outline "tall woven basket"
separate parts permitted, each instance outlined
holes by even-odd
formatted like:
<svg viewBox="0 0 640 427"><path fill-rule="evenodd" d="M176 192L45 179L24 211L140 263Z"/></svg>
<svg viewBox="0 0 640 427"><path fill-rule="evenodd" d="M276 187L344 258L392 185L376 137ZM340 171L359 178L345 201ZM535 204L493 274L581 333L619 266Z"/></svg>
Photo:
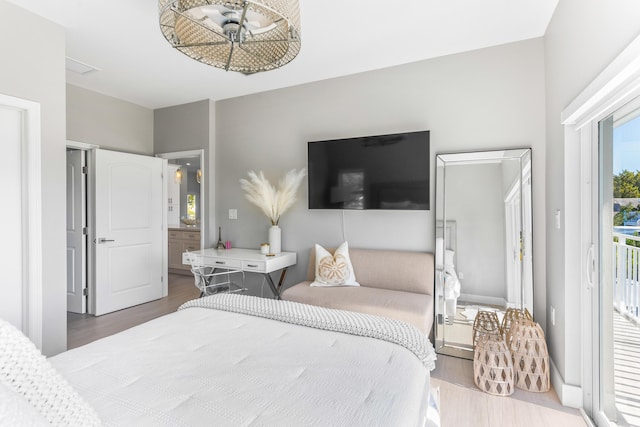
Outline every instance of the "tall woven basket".
<svg viewBox="0 0 640 427"><path fill-rule="evenodd" d="M521 389L533 392L545 392L549 390L550 386L550 369L548 355L548 351L543 331L539 324L527 319L520 319L513 323L508 334L509 349L513 359L513 364L515 375L515 386Z"/></svg>
<svg viewBox="0 0 640 427"><path fill-rule="evenodd" d="M474 352L474 382L478 388L487 393L500 396L507 396L512 394L514 390L514 371L511 356L504 340L488 336L484 336L479 341Z"/></svg>
<svg viewBox="0 0 640 427"><path fill-rule="evenodd" d="M497 339L502 338L502 335L498 318L495 312L487 311L479 311L476 315L473 326L473 347L475 349L479 341L484 338L490 338Z"/></svg>

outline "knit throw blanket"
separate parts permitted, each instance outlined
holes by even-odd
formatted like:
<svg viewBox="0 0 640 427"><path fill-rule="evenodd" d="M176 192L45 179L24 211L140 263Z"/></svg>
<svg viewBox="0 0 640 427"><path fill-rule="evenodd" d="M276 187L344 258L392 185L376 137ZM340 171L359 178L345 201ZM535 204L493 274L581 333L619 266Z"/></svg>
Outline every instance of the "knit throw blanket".
<svg viewBox="0 0 640 427"><path fill-rule="evenodd" d="M425 335L415 326L399 321L378 316L314 306L288 301L276 300L237 294L219 294L188 301L177 309L180 310L192 307L208 308L250 315L320 329L379 339L405 347L417 357L427 369L431 370L435 368L436 355L431 343Z"/></svg>

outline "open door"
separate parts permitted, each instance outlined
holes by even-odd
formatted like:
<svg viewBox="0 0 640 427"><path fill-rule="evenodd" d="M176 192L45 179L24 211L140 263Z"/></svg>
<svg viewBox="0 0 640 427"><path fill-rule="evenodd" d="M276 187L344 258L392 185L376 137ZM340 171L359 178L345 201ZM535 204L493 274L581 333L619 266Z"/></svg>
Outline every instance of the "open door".
<svg viewBox="0 0 640 427"><path fill-rule="evenodd" d="M94 293L95 315L100 315L143 303L163 297L163 217L164 213L163 194L163 159L97 149L93 153L94 219L93 240L94 272Z"/></svg>
<svg viewBox="0 0 640 427"><path fill-rule="evenodd" d="M84 151L75 149L67 149L67 311L82 314L86 313L86 289L87 285L86 272L86 255L87 251L86 220L86 181L85 177L86 155Z"/></svg>

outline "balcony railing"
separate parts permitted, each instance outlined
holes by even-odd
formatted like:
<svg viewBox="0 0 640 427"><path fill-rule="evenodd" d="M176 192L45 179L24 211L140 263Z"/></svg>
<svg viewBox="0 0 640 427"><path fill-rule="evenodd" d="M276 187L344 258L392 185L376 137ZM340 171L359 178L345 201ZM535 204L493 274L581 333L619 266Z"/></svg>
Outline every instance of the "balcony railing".
<svg viewBox="0 0 640 427"><path fill-rule="evenodd" d="M613 233L614 240L613 247L614 285L614 306L618 311L638 324L640 324L640 237L619 233Z"/></svg>

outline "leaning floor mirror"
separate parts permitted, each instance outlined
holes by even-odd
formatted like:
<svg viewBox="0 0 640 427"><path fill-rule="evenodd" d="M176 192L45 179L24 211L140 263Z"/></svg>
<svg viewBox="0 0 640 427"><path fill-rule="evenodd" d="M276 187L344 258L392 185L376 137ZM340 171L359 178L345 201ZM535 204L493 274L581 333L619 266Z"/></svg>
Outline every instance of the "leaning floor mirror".
<svg viewBox="0 0 640 427"><path fill-rule="evenodd" d="M436 349L439 353L466 358L473 358L473 326L479 312L495 312L501 323L508 308L515 308L533 314L532 220L531 183L531 149L511 149L507 150L436 155L436 258L435 337Z"/></svg>

